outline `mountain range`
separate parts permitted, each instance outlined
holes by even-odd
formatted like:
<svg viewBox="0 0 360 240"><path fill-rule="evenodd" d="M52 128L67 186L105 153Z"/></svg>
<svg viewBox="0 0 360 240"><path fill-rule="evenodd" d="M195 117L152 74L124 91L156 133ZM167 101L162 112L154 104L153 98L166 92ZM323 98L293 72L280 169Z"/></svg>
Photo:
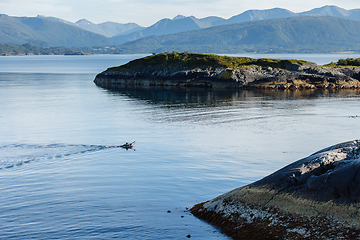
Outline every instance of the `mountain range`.
<svg viewBox="0 0 360 240"><path fill-rule="evenodd" d="M212 16L210 17L199 19L193 16L188 17L178 16L173 19L163 19L147 28L142 29L129 34L120 34L110 39L116 44L121 44L130 41L132 41L149 36L171 34L177 32L181 32L194 30L229 24L246 22L250 21L265 20L281 18L287 18L299 16L330 16L359 21L360 19L360 9L347 10L336 6L325 6L320 8L316 8L306 12L296 13L290 11L286 9L278 8L263 10L249 10L228 19Z"/></svg>
<svg viewBox="0 0 360 240"><path fill-rule="evenodd" d="M199 19L193 16L187 17L179 15L171 19L165 18L146 28L134 23L123 24L112 22L107 22L95 24L85 19L80 20L74 23L59 18L42 16L32 17L16 17L0 14L0 43L11 44L30 44L42 47L87 47L90 52L93 46L112 46L113 52L153 52L177 50L210 52L219 51L231 52L238 51L258 51L262 49L266 51L286 51L295 47L300 51L325 50L329 45L333 49L342 50L357 49L357 42L360 42L357 32L360 32L358 24L360 20L360 9L347 10L336 6L326 6L297 14L286 9L278 8L263 10L249 10L228 19L214 16Z"/></svg>
<svg viewBox="0 0 360 240"><path fill-rule="evenodd" d="M56 21L62 22L67 24L70 25L78 27L82 29L108 37L112 37L118 35L124 34L128 34L135 31L138 31L145 28L135 23L129 23L123 24L114 22L110 22L110 21L98 24L95 24L85 19L81 19L76 22L75 23L58 18L52 17L47 17L39 15L36 17L50 19Z"/></svg>
<svg viewBox="0 0 360 240"><path fill-rule="evenodd" d="M172 34L157 36L151 36L134 41L126 43L118 47L124 52L135 52L144 53L155 52L176 51L180 52L187 51L210 53L263 52L331 52L359 51L360 39L360 21L354 21L341 18L327 16L323 17L303 16L297 16L290 18L284 18L265 20L251 21L240 23L222 25L214 27Z"/></svg>
<svg viewBox="0 0 360 240"><path fill-rule="evenodd" d="M0 18L0 43L11 44L26 44L28 43L37 46L43 47L58 46L62 46L66 47L104 45L112 44L111 40L102 35L87 31L77 27L69 25L65 23L44 18L34 17L12 17L1 13Z"/></svg>

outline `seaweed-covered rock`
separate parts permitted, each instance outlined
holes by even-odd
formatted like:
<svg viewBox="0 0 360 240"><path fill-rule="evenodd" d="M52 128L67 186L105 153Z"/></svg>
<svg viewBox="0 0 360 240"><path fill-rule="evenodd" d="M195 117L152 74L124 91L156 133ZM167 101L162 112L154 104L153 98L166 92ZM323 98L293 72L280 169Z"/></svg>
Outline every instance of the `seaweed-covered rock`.
<svg viewBox="0 0 360 240"><path fill-rule="evenodd" d="M224 194L210 201L196 205L190 210L194 215L219 226L227 234L235 239L360 239L360 234L360 140L335 145L312 154L308 157L295 162L252 184L239 188Z"/></svg>

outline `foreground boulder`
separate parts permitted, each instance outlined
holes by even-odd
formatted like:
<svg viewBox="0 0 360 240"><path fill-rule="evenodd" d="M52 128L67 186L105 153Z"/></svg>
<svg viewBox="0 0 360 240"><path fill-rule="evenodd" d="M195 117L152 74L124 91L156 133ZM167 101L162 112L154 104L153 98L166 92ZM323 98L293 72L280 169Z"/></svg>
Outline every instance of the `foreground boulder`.
<svg viewBox="0 0 360 240"><path fill-rule="evenodd" d="M233 190L207 202L196 205L191 209L192 214L221 228L224 233L235 239L360 239L360 140L335 145L312 154L308 157L295 162L252 184Z"/></svg>
<svg viewBox="0 0 360 240"><path fill-rule="evenodd" d="M354 67L346 67L335 65L323 66L319 66L311 62L300 60L266 59L254 59L246 57L235 57L221 56L213 54L181 53L174 52L168 53L156 54L132 61L124 65L110 68L103 72L97 75L94 81L96 85L107 88L130 87L138 86L173 87L237 88L247 89L252 88L289 89L293 90L298 89L335 88L360 88L360 68Z"/></svg>

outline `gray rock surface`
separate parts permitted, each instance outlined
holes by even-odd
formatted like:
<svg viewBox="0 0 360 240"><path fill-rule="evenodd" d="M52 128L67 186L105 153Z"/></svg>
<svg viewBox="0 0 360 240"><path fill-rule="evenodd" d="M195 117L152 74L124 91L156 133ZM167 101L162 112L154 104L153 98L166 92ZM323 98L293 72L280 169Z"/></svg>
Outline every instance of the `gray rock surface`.
<svg viewBox="0 0 360 240"><path fill-rule="evenodd" d="M278 191L285 191L295 196L305 197L318 201L330 201L355 203L360 202L360 156L359 141L355 141L347 143L340 144L318 152L308 157L289 165L253 184L253 186L266 186L270 189L275 189Z"/></svg>
<svg viewBox="0 0 360 240"><path fill-rule="evenodd" d="M332 88L360 88L360 68L350 67L321 67L314 64L306 64L302 65L292 64L282 68L276 68L256 66L248 66L233 68L194 67L190 69L180 66L173 68L166 66L153 68L152 66L145 66L136 70L128 71L113 71L109 69L97 75L94 81L97 85L104 87L115 87L119 85L134 86L165 86L188 87L234 88L249 88L292 89L290 90L301 89Z"/></svg>
<svg viewBox="0 0 360 240"><path fill-rule="evenodd" d="M360 239L360 141L358 140L335 145L322 150L293 163L254 183L234 190L224 194L210 201L194 206L191 211L195 215L223 228L224 232L236 239L264 239L264 234L270 238L275 239Z"/></svg>

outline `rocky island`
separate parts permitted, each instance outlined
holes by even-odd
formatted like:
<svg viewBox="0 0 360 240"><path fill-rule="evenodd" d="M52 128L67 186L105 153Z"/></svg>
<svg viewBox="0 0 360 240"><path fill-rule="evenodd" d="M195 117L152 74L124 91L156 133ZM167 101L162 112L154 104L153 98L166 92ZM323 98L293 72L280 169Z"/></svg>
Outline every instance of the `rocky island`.
<svg viewBox="0 0 360 240"><path fill-rule="evenodd" d="M350 59L344 64L344 60L337 63L331 63L320 67L316 63L300 60L266 59L268 58L254 59L246 57L234 57L215 55L216 54L183 53L173 52L169 53L154 54L140 59L133 60L122 66L108 68L107 70L97 75L94 81L96 85L106 88L145 86L164 87L192 87L215 88L263 89L287 89L294 90L299 89L338 88L360 88L360 69L357 64L357 59Z"/></svg>
<svg viewBox="0 0 360 240"><path fill-rule="evenodd" d="M336 145L322 150L291 164L256 182L240 188L233 190L207 202L196 205L190 210L194 215L219 227L228 235L234 239L360 239L360 140L357 140Z"/></svg>

